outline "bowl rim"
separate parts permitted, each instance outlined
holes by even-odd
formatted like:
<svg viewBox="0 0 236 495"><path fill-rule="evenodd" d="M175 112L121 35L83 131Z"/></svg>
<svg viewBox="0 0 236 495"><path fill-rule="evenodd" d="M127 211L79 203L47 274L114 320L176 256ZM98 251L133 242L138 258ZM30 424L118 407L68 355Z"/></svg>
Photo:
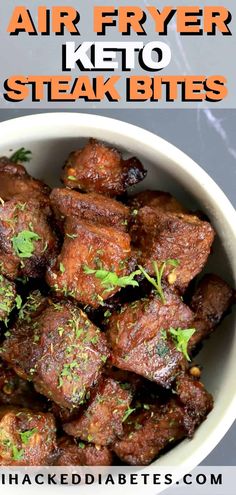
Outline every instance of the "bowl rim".
<svg viewBox="0 0 236 495"><path fill-rule="evenodd" d="M0 122L1 146L6 136L10 144L9 134L13 142L19 139L24 134L27 141L27 131L31 138L37 140L37 132L40 139L47 137L47 141L56 137L77 137L72 134L74 130L78 131L84 129L91 132L91 137L94 132L111 131L114 136L127 139L137 144L137 155L139 150L148 148L152 153L156 151L167 158L170 162L174 162L179 170L183 172L189 179L193 179L215 204L216 208L222 213L231 237L232 247L236 252L236 212L233 206L222 190L208 174L192 159L185 153L164 139L151 132L129 123L116 119L99 115L76 112L69 112L59 111L27 115ZM182 461L178 464L179 474L178 478L181 478L182 474L190 471L203 461L222 439L236 419L236 390L235 390L220 420L200 446L195 449L189 458ZM233 270L236 282L236 262L232 259L229 264ZM151 465L165 465L158 460ZM85 137L82 133L81 137Z"/></svg>
<svg viewBox="0 0 236 495"><path fill-rule="evenodd" d="M219 202L223 201L223 206L219 209L227 208L227 213L231 214L236 221L236 210L230 201L217 183L211 178L209 174L188 155L170 142L154 133L143 128L117 119L96 114L89 114L81 112L69 112L60 111L56 112L49 112L32 114L10 119L0 122L1 140L2 141L5 133L18 125L22 126L27 125L32 133L34 124L41 124L43 131L47 128L47 139L56 136L55 130L61 128L66 131L65 127L68 123L71 126L79 126L91 129L95 127L100 130L110 129L112 123L116 135L128 137L139 142L142 134L143 138L143 143L150 148L156 149L168 158L176 162L178 167L183 170L188 175L193 177L203 188L207 182L209 187L208 192L210 196L218 194ZM236 238L236 224L231 226ZM63 123L57 116L63 116ZM155 137L155 144L152 142ZM188 166L184 163L188 161ZM54 123L54 127L50 124Z"/></svg>

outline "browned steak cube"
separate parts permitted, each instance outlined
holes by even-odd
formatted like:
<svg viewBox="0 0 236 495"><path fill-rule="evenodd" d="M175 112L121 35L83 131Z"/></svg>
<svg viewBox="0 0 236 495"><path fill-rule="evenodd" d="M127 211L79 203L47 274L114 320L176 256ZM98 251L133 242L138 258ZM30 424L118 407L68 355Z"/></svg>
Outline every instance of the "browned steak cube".
<svg viewBox="0 0 236 495"><path fill-rule="evenodd" d="M40 199L47 198L50 192L50 188L42 182L33 178L28 174L26 170L22 165L11 162L9 158L2 157L0 160L0 197L5 201L11 200L16 198L20 201L24 202L29 200L29 198Z"/></svg>
<svg viewBox="0 0 236 495"><path fill-rule="evenodd" d="M125 434L123 438L116 441L112 449L122 461L131 465L148 465L169 445L188 436L188 427L191 426L191 419L185 417L185 411L183 407L178 404L175 400L170 400L166 405L161 404L151 405L146 404L130 415L125 424Z"/></svg>
<svg viewBox="0 0 236 495"><path fill-rule="evenodd" d="M45 270L51 259L55 257L57 250L57 238L51 226L51 211L47 204L36 199L29 199L24 203L16 199L6 202L0 206L0 265L2 273L12 280L18 277L27 276L35 278L40 277L44 274Z"/></svg>
<svg viewBox="0 0 236 495"><path fill-rule="evenodd" d="M117 228L118 230L127 231L130 212L129 208L116 200L94 193L89 193L87 194L65 188L61 189L54 189L52 192L50 197L53 210L55 215L61 226L64 224L65 218L76 216L77 219L93 223L96 225L100 225Z"/></svg>
<svg viewBox="0 0 236 495"><path fill-rule="evenodd" d="M47 400L43 397L36 393L31 383L19 377L7 364L0 360L0 405L5 405L18 406L26 408L30 408L39 411L46 410L47 406Z"/></svg>
<svg viewBox="0 0 236 495"><path fill-rule="evenodd" d="M203 384L187 375L182 373L177 377L175 395L165 402L161 401L150 404L142 404L138 403L136 409L127 419L124 426L125 430L125 434L123 438L115 442L113 449L120 459L125 462L132 465L146 465L153 461L166 447L186 437L192 437L196 429L206 418L212 409L213 405L213 401L212 397L206 390Z"/></svg>
<svg viewBox="0 0 236 495"><path fill-rule="evenodd" d="M207 416L213 408L213 400L212 395L208 393L203 384L198 380L194 379L190 376L185 373L184 374L180 374L176 381L176 392L180 401L183 405L188 414L191 418L193 422L193 433L196 428Z"/></svg>
<svg viewBox="0 0 236 495"><path fill-rule="evenodd" d="M65 424L63 426L64 431L68 434L86 441L101 445L108 445L114 442L116 438L122 436L123 432L123 422L132 399L132 395L131 391L125 388L120 384L114 380L106 377L101 383L95 393L91 398L90 402L79 417L73 421Z"/></svg>
<svg viewBox="0 0 236 495"><path fill-rule="evenodd" d="M174 269L168 265L165 270L164 275L167 279L169 283L183 291L185 290L192 279L201 271L205 264L209 255L214 238L214 232L209 222L200 220L197 216L187 214L166 212L157 208L143 207L138 212L135 224L131 230L131 236L136 248L140 250L139 263L151 274L155 274L153 262L157 262L159 267L167 260L171 259L178 260L179 266Z"/></svg>
<svg viewBox="0 0 236 495"><path fill-rule="evenodd" d="M15 284L9 281L4 277L0 273L0 324L3 320L6 324L8 320L8 318L16 303L15 304L16 296L16 291Z"/></svg>
<svg viewBox="0 0 236 495"><path fill-rule="evenodd" d="M0 408L0 465L15 466L36 466L49 464L52 457L56 449L55 421L51 414L38 412L34 412L28 409L9 408Z"/></svg>
<svg viewBox="0 0 236 495"><path fill-rule="evenodd" d="M170 194L166 192L158 191L146 190L140 192L135 195L130 197L128 202L133 212L134 218L137 214L139 209L145 206L148 206L154 209L156 208L160 209L165 212L181 213L185 213L187 212L185 208Z"/></svg>
<svg viewBox="0 0 236 495"><path fill-rule="evenodd" d="M79 189L88 192L96 192L101 194L105 194L109 196L118 196L124 194L129 186L135 185L145 178L146 172L138 159L134 157L124 161L119 151L114 148L111 148L100 142L91 138L84 148L72 153L67 162L63 174L62 179L65 185L73 189Z"/></svg>
<svg viewBox="0 0 236 495"><path fill-rule="evenodd" d="M152 296L124 306L118 314L111 316L108 323L107 334L108 339L112 348L112 364L116 367L136 373L165 387L169 387L174 379L181 369L185 368L187 361L183 354L177 350L176 344L173 338L169 333L170 328L179 329L177 328L186 329L191 328L194 316L191 310L184 304L179 296L170 290L166 290L165 295L165 305L158 296Z"/></svg>
<svg viewBox="0 0 236 495"><path fill-rule="evenodd" d="M131 251L129 235L114 228L96 225L82 221L78 222L75 218L67 220L65 227L65 237L61 252L57 260L53 266L48 268L47 277L47 283L59 293L71 296L84 305L89 305L95 308L99 307L104 301L120 290L119 286L115 286L111 284L104 285L101 279L96 277L95 273L88 274L91 269L92 271L103 270L115 273L118 277L122 277L130 273L130 259Z"/></svg>
<svg viewBox="0 0 236 495"><path fill-rule="evenodd" d="M58 441L58 445L59 455L54 465L61 466L110 466L112 463L112 454L107 447L98 446L91 444L86 444L80 441L76 441L70 438L65 436Z"/></svg>
<svg viewBox="0 0 236 495"><path fill-rule="evenodd" d="M192 349L200 342L209 336L220 321L231 305L234 301L235 297L235 291L232 290L226 282L216 275L210 274L203 277L198 286L194 294L190 303L191 308L195 314L195 321L194 325L196 329L196 332L191 339L189 344Z"/></svg>
<svg viewBox="0 0 236 495"><path fill-rule="evenodd" d="M36 294L31 297L25 307L21 310L19 320L3 344L2 358L9 362L18 374L23 377L32 380L37 391L56 402L59 406L71 409L78 406L86 400L92 386L97 383L106 360L109 354L105 337L98 328L93 325L79 308L68 301L62 301L58 303L44 299L40 301L40 297Z"/></svg>

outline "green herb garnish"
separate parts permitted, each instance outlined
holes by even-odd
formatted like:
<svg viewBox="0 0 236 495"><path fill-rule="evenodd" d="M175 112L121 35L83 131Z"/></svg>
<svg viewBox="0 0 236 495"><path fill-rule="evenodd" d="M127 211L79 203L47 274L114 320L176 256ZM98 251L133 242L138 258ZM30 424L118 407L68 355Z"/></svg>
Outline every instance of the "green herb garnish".
<svg viewBox="0 0 236 495"><path fill-rule="evenodd" d="M27 445L29 442L32 436L38 432L38 430L37 428L33 428L33 429L26 431L20 433L21 440L23 444Z"/></svg>
<svg viewBox="0 0 236 495"><path fill-rule="evenodd" d="M34 241L38 241L42 238L36 233L32 231L24 230L17 235L12 238L12 244L16 254L21 258L30 258L35 250Z"/></svg>
<svg viewBox="0 0 236 495"><path fill-rule="evenodd" d="M15 299L16 308L19 310L21 309L22 305L22 299L20 295L17 295Z"/></svg>
<svg viewBox="0 0 236 495"><path fill-rule="evenodd" d="M162 264L159 269L157 262L155 260L153 263L153 267L156 275L156 279L155 279L149 275L145 269L141 266L139 266L139 268L141 272L149 282L153 285L159 296L163 304L167 303L166 302L162 286L162 282L164 273L165 270L168 265L173 266L175 269L180 264L178 260L170 259L169 259L162 263Z"/></svg>
<svg viewBox="0 0 236 495"><path fill-rule="evenodd" d="M31 158L32 152L28 150L27 150L23 147L19 149L10 157L10 160L15 163L24 162L28 162L30 161L32 157Z"/></svg>
<svg viewBox="0 0 236 495"><path fill-rule="evenodd" d="M69 239L74 239L78 237L78 235L76 234L72 234L66 233L66 237L71 238Z"/></svg>
<svg viewBox="0 0 236 495"><path fill-rule="evenodd" d="M65 268L63 264L64 263L60 263L60 271L62 274L65 273Z"/></svg>
<svg viewBox="0 0 236 495"><path fill-rule="evenodd" d="M19 449L14 445L12 445L12 459L15 461L19 461L23 459L24 455L24 451L23 449Z"/></svg>
<svg viewBox="0 0 236 495"><path fill-rule="evenodd" d="M12 284L5 279L1 274L0 277L0 311L1 311L8 317L12 310L14 306L14 298L15 296ZM3 319L0 315L0 322ZM5 325L7 322L7 317L5 320Z"/></svg>
<svg viewBox="0 0 236 495"><path fill-rule="evenodd" d="M139 283L133 278L137 275L140 275L140 270L138 270L134 272L127 276L120 277L114 272L110 272L106 270L102 269L97 270L91 269L87 266L84 266L83 269L84 273L88 275L94 275L97 279L101 280L102 285L108 290L112 290L116 287L119 287L124 288L128 286L137 287L139 286Z"/></svg>
<svg viewBox="0 0 236 495"><path fill-rule="evenodd" d="M19 450L16 445L14 445L10 439L4 439L2 443L3 443L4 447L11 450L12 452L12 454L11 455L13 460L16 461L22 460L24 456L24 450L22 449Z"/></svg>
<svg viewBox="0 0 236 495"><path fill-rule="evenodd" d="M42 298L41 293L37 290L28 296L28 297L26 301L22 307L20 309L19 314L19 318L20 320L24 320L28 323L30 323L31 322L33 313L36 312L42 303Z"/></svg>
<svg viewBox="0 0 236 495"><path fill-rule="evenodd" d="M106 363L108 358L106 355L102 355L101 357L101 361L104 363Z"/></svg>
<svg viewBox="0 0 236 495"><path fill-rule="evenodd" d="M111 310L106 310L104 314L104 318L108 318L113 314L109 311Z"/></svg>
<svg viewBox="0 0 236 495"><path fill-rule="evenodd" d="M192 361L191 360L188 354L188 344L190 339L194 334L197 330L195 328L185 329L180 329L182 328L175 329L171 327L169 330L169 332L176 345L176 349L180 352L182 352L185 357L188 361Z"/></svg>
<svg viewBox="0 0 236 495"><path fill-rule="evenodd" d="M128 418L136 409L134 407L133 409L129 407L126 411L123 417L122 422L125 422Z"/></svg>
<svg viewBox="0 0 236 495"><path fill-rule="evenodd" d="M166 356L169 352L170 349L169 348L164 341L162 341L158 343L156 347L156 352L158 356L162 358Z"/></svg>

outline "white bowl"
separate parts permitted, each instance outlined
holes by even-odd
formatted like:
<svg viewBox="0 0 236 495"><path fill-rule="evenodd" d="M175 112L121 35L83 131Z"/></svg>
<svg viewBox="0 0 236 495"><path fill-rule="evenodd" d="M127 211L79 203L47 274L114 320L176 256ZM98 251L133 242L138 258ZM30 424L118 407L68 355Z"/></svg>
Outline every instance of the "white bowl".
<svg viewBox="0 0 236 495"><path fill-rule="evenodd" d="M115 120L99 116L61 112L29 116L11 120L0 124L0 156L9 154L22 146L32 151L33 157L27 168L32 175L43 179L51 185L58 185L62 166L70 151L77 148L89 137L101 139L139 157L149 172L147 178L137 189L151 188L169 191L177 196L187 206L200 208L208 215L218 234L218 238L215 244L214 254L207 265L207 271L212 270L236 286L236 212L224 194L208 175L192 160L182 152L164 140L138 127ZM188 472L201 462L212 450L227 432L236 417L236 388L235 384L236 368L236 314L227 317L211 339L205 345L198 360L204 367L203 381L215 398L215 407L207 419L200 427L192 440L185 440L171 451L163 456L155 463L159 466L178 466L179 473Z"/></svg>

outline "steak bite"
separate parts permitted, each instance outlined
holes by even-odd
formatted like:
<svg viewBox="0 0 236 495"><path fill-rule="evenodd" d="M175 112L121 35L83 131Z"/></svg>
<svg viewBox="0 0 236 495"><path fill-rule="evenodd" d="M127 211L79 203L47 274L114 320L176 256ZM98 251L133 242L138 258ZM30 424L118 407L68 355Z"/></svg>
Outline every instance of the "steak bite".
<svg viewBox="0 0 236 495"><path fill-rule="evenodd" d="M51 211L45 202L39 201L36 199L30 199L24 203L16 199L6 202L0 206L0 264L2 273L12 280L22 276L28 276L34 278L40 277L44 274L46 267L55 256L57 251L57 238L51 226Z"/></svg>
<svg viewBox="0 0 236 495"><path fill-rule="evenodd" d="M124 305L121 311L110 318L107 328L107 337L112 349L112 353L111 358L112 364L118 368L134 372L158 384L168 388L179 372L186 367L187 361L182 352L178 351L175 341L170 333L170 329L189 329L192 325L194 315L190 309L185 305L177 294L168 289L165 292L165 305L158 296L152 294L150 298L143 299L134 303Z"/></svg>
<svg viewBox="0 0 236 495"><path fill-rule="evenodd" d="M31 177L23 166L17 163L11 162L11 160L3 156L0 160L0 198L5 201L11 200L16 198L20 201L27 201L31 198L48 201L48 197L50 192L50 188L42 182Z"/></svg>
<svg viewBox="0 0 236 495"><path fill-rule="evenodd" d="M174 400L170 400L165 404L158 403L155 405L144 404L132 414L128 418L124 425L125 430L125 434L123 438L116 441L112 449L115 453L122 461L131 465L148 465L168 446L188 436L188 429L192 427L191 418L185 418L185 409Z"/></svg>
<svg viewBox="0 0 236 495"><path fill-rule="evenodd" d="M212 397L205 389L203 384L183 373L177 378L175 395L170 398L165 402L160 400L155 403L137 404L137 408L128 418L124 424L125 436L115 442L113 449L117 456L123 461L132 465L146 465L152 462L165 449L172 444L187 437L191 438L197 428L205 419L212 409L213 405L213 401Z"/></svg>
<svg viewBox="0 0 236 495"><path fill-rule="evenodd" d="M88 405L79 417L73 421L65 424L63 426L64 431L68 434L86 441L94 443L98 445L109 445L115 441L116 437L121 437L123 434L123 422L129 408L132 398L132 392L114 380L106 377L100 384L95 392L92 396Z"/></svg>
<svg viewBox="0 0 236 495"><path fill-rule="evenodd" d="M19 407L30 408L39 411L46 410L47 404L47 400L43 397L36 393L31 383L19 377L7 364L0 360L0 405L21 406Z"/></svg>
<svg viewBox="0 0 236 495"><path fill-rule="evenodd" d="M193 422L193 433L197 426L198 427L211 411L213 407L213 399L212 395L208 393L204 386L200 381L193 378L186 373L184 373L179 375L176 381L176 393L180 402L181 402L188 414L191 418Z"/></svg>
<svg viewBox="0 0 236 495"><path fill-rule="evenodd" d="M138 193L130 197L128 203L131 208L131 210L137 214L138 210L146 206L150 207L154 209L160 209L164 212L181 213L187 213L187 210L170 194L166 192L149 190L145 190Z"/></svg>
<svg viewBox="0 0 236 495"><path fill-rule="evenodd" d="M128 224L130 212L129 208L121 203L113 199L94 193L85 194L65 188L61 189L53 189L50 198L52 207L55 215L60 225L63 226L66 217L75 217L79 220L93 223L96 225L100 225L117 228L119 230L126 231Z"/></svg>
<svg viewBox="0 0 236 495"><path fill-rule="evenodd" d="M130 234L136 248L140 250L139 263L147 270L150 275L155 274L154 263L155 261L160 267L165 261L170 259L178 261L178 265L174 271L172 267L167 264L164 274L170 284L177 287L182 291L186 289L192 279L201 271L205 264L209 255L214 238L214 232L209 222L200 220L198 217L190 214L166 212L159 208L142 207L138 212L135 223L131 229Z"/></svg>
<svg viewBox="0 0 236 495"><path fill-rule="evenodd" d="M37 294L31 297L21 312L17 323L3 344L2 355L5 360L10 363L17 373L24 378L32 380L37 391L55 402L60 406L70 409L77 407L88 398L90 390L100 377L103 366L109 354L105 337L98 328L93 325L79 308L68 301L63 301L55 303L49 299L42 298Z"/></svg>
<svg viewBox="0 0 236 495"><path fill-rule="evenodd" d="M217 275L209 274L210 275L205 275L198 285L190 303L190 307L195 314L195 320L194 325L196 329L196 333L192 337L189 343L189 347L193 349L203 340L208 337L221 320L224 315L229 309L235 300L235 291L232 290L228 284Z"/></svg>
<svg viewBox="0 0 236 495"><path fill-rule="evenodd" d="M127 276L130 272L131 264L130 258L131 254L130 238L129 235L111 227L107 227L81 221L80 222L75 218L71 218L66 221L65 228L65 237L61 252L55 263L48 269L47 276L47 283L58 293L71 296L82 304L91 306L95 308L99 307L104 301L120 290L120 287L111 283L104 284L101 278L96 277L96 274L99 269L100 276L102 270L113 273L119 277Z"/></svg>
<svg viewBox="0 0 236 495"><path fill-rule="evenodd" d="M86 444L80 441L73 440L72 438L65 436L58 441L58 456L56 461L54 465L59 466L110 466L112 463L112 454L107 447L98 446L91 444Z"/></svg>
<svg viewBox="0 0 236 495"><path fill-rule="evenodd" d="M7 322L11 312L15 306L16 292L15 284L7 280L4 276L0 274L0 324L3 320L6 324Z"/></svg>
<svg viewBox="0 0 236 495"><path fill-rule="evenodd" d="M146 173L140 161L134 157L124 160L121 154L117 149L108 147L108 146L94 139L90 139L85 147L75 152L71 153L67 162L62 176L62 180L65 185L73 189L78 189L87 192L95 192L111 196L118 196L124 194L129 186L133 186L141 181L145 178Z"/></svg>
<svg viewBox="0 0 236 495"><path fill-rule="evenodd" d="M34 412L28 409L24 409L9 407L0 408L0 465L4 466L31 466L48 465L56 448L55 422L53 416L48 413Z"/></svg>

